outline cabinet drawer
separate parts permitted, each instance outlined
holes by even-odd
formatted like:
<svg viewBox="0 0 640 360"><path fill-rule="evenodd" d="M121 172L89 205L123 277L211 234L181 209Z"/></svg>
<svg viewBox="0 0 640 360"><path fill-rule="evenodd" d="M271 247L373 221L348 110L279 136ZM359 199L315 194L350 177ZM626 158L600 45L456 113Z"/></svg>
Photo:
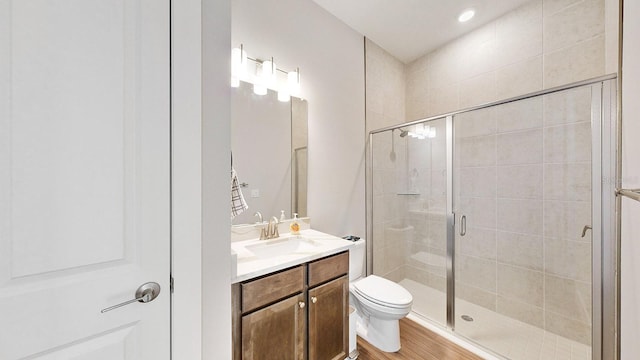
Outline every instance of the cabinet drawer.
<svg viewBox="0 0 640 360"><path fill-rule="evenodd" d="M241 284L242 300L242 314L266 305L294 294L304 291L304 266L298 266L272 275Z"/></svg>
<svg viewBox="0 0 640 360"><path fill-rule="evenodd" d="M309 287L313 287L317 285L341 276L347 274L349 269L349 253L347 251L341 253L309 263Z"/></svg>

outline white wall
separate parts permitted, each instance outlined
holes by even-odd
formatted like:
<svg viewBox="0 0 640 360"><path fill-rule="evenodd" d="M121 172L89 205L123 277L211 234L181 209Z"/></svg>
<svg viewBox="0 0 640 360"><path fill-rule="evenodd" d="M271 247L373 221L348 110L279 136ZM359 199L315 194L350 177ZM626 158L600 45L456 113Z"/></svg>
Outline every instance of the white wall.
<svg viewBox="0 0 640 360"><path fill-rule="evenodd" d="M231 33L231 7L230 0L203 0L202 13L202 83L201 87L202 95L202 145L200 150L202 155L202 208L201 245L202 277L201 283L202 293L202 360L231 359L231 288L230 284L231 272L230 245L230 155L230 91L229 84L230 62L229 52Z"/></svg>
<svg viewBox="0 0 640 360"><path fill-rule="evenodd" d="M175 291L172 300L172 359L231 359L230 239L229 203L230 95L228 78L230 38L230 0L185 0L172 2L171 14L172 20L172 255L172 271L175 281Z"/></svg>
<svg viewBox="0 0 640 360"><path fill-rule="evenodd" d="M185 0L172 3L172 128L173 268L175 287L172 308L172 351L174 359L231 359L229 220L230 102L229 77L230 31L230 0ZM364 149L364 75L362 49L362 38L309 1L270 1L234 1L246 21L249 36L240 35L251 56L282 56L279 67L300 67L302 72L303 96L310 100L310 155L313 147L310 187L310 214L315 218L314 227L332 233L364 233L364 187L363 154L350 149ZM291 13L304 15L291 17Z"/></svg>
<svg viewBox="0 0 640 360"><path fill-rule="evenodd" d="M301 69L301 94L308 102L309 126L309 173L308 214L312 219L312 228L339 236L348 234L365 235L364 111L364 70L363 37L328 13L310 0L233 0L232 5L232 45L238 46L242 43L249 56L262 59L273 57L280 69ZM262 214L268 217L279 214Z"/></svg>
<svg viewBox="0 0 640 360"><path fill-rule="evenodd" d="M623 165L622 188L640 188L640 143L637 138L640 133L640 104L638 100L640 96L640 41L640 2L632 0L624 1L623 61L622 76ZM626 360L637 359L640 353L640 291L640 204L627 198L623 198L622 216L621 277L621 359Z"/></svg>

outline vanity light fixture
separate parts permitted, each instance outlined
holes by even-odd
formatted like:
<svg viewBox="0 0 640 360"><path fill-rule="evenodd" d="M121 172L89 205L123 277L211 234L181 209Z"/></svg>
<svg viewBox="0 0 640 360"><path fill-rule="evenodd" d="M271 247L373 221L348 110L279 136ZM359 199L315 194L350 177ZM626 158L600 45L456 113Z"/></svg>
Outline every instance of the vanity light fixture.
<svg viewBox="0 0 640 360"><path fill-rule="evenodd" d="M289 90L291 94L295 95L299 95L300 87L300 72L298 67L296 70L292 71L287 74L287 85Z"/></svg>
<svg viewBox="0 0 640 360"><path fill-rule="evenodd" d="M458 21L462 23L466 22L473 18L475 14L475 11L472 9L467 9L460 14L458 18Z"/></svg>
<svg viewBox="0 0 640 360"><path fill-rule="evenodd" d="M253 87L253 90L254 94L259 95L266 95L268 91L267 92L267 87L261 84L257 83L255 83Z"/></svg>
<svg viewBox="0 0 640 360"><path fill-rule="evenodd" d="M290 101L290 95L299 96L300 88L300 72L299 68L289 72L279 69L275 63L273 57L269 60L261 60L248 57L242 44L237 48L232 49L232 60L231 87L238 87L241 80L253 84L253 90L256 95L266 95L269 88L278 92L278 100L284 102ZM248 59L255 64L255 72L247 70ZM286 78L283 82L278 80L278 73L286 74Z"/></svg>
<svg viewBox="0 0 640 360"><path fill-rule="evenodd" d="M295 70L287 73L287 79L286 83L278 87L278 100L284 102L290 101L290 95L299 96L300 85L300 81L299 68Z"/></svg>
<svg viewBox="0 0 640 360"><path fill-rule="evenodd" d="M268 88L274 87L276 84L276 78L277 68L272 56L271 60L267 60L263 62L261 67L262 71L261 74L262 80L264 85Z"/></svg>
<svg viewBox="0 0 640 360"><path fill-rule="evenodd" d="M253 90L256 95L267 95L267 90L273 83L275 79L275 64L272 57L271 60L260 62L262 63L257 63L255 80Z"/></svg>
<svg viewBox="0 0 640 360"><path fill-rule="evenodd" d="M278 90L278 100L282 102L286 102L290 101L290 94L286 89L282 89L282 88Z"/></svg>
<svg viewBox="0 0 640 360"><path fill-rule="evenodd" d="M247 56L241 44L241 47L232 49L232 66L231 87L238 87L241 78L245 78L247 70Z"/></svg>

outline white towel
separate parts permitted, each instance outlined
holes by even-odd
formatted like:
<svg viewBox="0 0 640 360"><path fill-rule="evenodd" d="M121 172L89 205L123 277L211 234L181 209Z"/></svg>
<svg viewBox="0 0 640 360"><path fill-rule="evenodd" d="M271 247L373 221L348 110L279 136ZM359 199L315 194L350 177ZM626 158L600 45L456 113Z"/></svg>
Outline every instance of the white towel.
<svg viewBox="0 0 640 360"><path fill-rule="evenodd" d="M231 219L240 214L245 210L248 209L248 206L241 191L236 171L232 167L231 174Z"/></svg>

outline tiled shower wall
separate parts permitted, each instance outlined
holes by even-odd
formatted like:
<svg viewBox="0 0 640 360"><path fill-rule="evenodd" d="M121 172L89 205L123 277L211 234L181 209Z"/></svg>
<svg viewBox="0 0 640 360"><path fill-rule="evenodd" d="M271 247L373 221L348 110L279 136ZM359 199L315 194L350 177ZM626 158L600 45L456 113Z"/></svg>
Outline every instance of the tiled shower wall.
<svg viewBox="0 0 640 360"><path fill-rule="evenodd" d="M605 74L605 0L534 0L486 25L408 64L406 68L406 110L407 120L414 120L468 107L598 76Z"/></svg>
<svg viewBox="0 0 640 360"><path fill-rule="evenodd" d="M366 73L366 132L392 125L399 124L405 122L406 117L405 108L405 92L406 88L405 75L405 65L367 38L365 43L366 55L365 59Z"/></svg>
<svg viewBox="0 0 640 360"><path fill-rule="evenodd" d="M457 295L486 307L579 341L588 342L590 317L589 279L590 261L589 242L574 236L588 221L584 199L587 185L571 179L588 180L590 165L582 159L577 161L567 143L589 144L588 113L554 119L555 110L570 103L553 104L553 98L529 100L510 113L508 107L475 113L479 122L464 121L458 140L463 143L466 137L495 150L494 157L484 158L477 152L470 152L465 159L459 158L460 204L467 207L470 230L467 236L458 240ZM605 0L535 0L405 66L371 41L366 41L367 79L367 131L605 74ZM377 134L374 142L385 143L386 163L383 167L374 166L374 240L374 271L395 280L410 278L444 291L444 272L439 261L445 250L444 225L439 209L422 194L418 198L398 195L412 168L413 145L395 135L396 162L390 161L391 134ZM591 98L583 94L570 97L573 102ZM424 149L432 161L437 161L435 154ZM430 258L416 261L426 253Z"/></svg>
<svg viewBox="0 0 640 360"><path fill-rule="evenodd" d="M374 136L372 141L373 155L373 165L374 169L372 182L373 197L371 203L374 210L372 214L373 247L373 273L397 282L405 278L405 267L406 247L412 236L412 232L401 231L405 224L406 208L406 199L398 194L401 188L403 171L405 167L406 147L403 142L390 140L393 134L397 139L398 135L385 132Z"/></svg>
<svg viewBox="0 0 640 360"><path fill-rule="evenodd" d="M381 240L374 243L375 249L373 257L374 272L398 282L404 278L405 249L407 232L399 231L406 223L406 198L398 195L405 181L406 155L407 155L406 142L399 140L399 131L374 137L373 144L374 153L373 194L371 201L375 209L372 220L373 238ZM367 39L366 44L366 132L390 125L404 122L405 116L405 68L404 64Z"/></svg>

